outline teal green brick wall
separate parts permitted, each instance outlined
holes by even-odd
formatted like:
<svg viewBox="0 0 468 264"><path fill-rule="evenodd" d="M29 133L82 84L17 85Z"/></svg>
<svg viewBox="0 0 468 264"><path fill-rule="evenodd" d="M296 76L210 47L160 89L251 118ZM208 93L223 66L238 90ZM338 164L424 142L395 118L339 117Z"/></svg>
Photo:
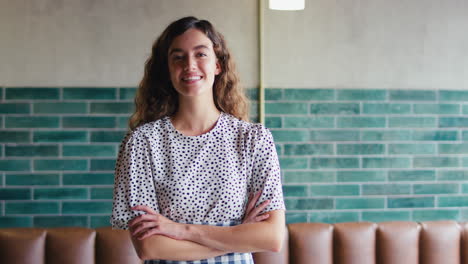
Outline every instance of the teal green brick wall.
<svg viewBox="0 0 468 264"><path fill-rule="evenodd" d="M354 221L416 221L445 220L468 221L468 91L321 89L265 89L266 126L272 131L279 157L287 211L287 222L319 222L332 223ZM119 145L126 132L128 119L133 109L133 99L136 89L131 87L82 88L78 87L63 88L3 87L1 91L0 120L0 227L39 227L72 226L96 227L108 225L112 201L113 172ZM252 103L251 118L257 120L257 89L248 89L248 95Z"/></svg>
<svg viewBox="0 0 468 264"><path fill-rule="evenodd" d="M410 221L447 220L468 221L468 93L460 91L410 90L305 89L267 89L266 94L276 94L265 97L266 105L275 111L266 111L266 118L275 122L267 124L275 138L280 158L287 211L287 222L315 221L331 223L351 221L390 221L395 220ZM304 108L308 108L308 112L304 113Z"/></svg>

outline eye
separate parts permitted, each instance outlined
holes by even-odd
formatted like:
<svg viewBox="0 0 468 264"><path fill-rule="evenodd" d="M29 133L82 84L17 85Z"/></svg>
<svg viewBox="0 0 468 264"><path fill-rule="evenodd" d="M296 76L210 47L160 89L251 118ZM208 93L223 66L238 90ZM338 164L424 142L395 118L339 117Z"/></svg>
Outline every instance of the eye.
<svg viewBox="0 0 468 264"><path fill-rule="evenodd" d="M196 55L199 57L206 57L207 55L208 54L204 53L201 52Z"/></svg>
<svg viewBox="0 0 468 264"><path fill-rule="evenodd" d="M183 59L183 56L181 55L175 54L172 56L172 60L177 61L179 61Z"/></svg>

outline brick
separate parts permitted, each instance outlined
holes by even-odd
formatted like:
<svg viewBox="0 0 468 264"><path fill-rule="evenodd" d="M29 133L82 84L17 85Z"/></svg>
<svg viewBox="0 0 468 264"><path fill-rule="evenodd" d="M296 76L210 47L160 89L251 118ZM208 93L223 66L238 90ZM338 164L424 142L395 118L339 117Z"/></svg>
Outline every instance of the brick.
<svg viewBox="0 0 468 264"><path fill-rule="evenodd" d="M122 142L123 139L126 134L126 130L121 130L119 131L92 131L90 132L91 138L91 142L111 142L118 143Z"/></svg>
<svg viewBox="0 0 468 264"><path fill-rule="evenodd" d="M116 124L116 120L115 117L91 117L80 116L78 117L63 117L63 124L62 124L64 128L114 128Z"/></svg>
<svg viewBox="0 0 468 264"><path fill-rule="evenodd" d="M279 158L280 163L280 167L283 169L306 169L307 167L307 158Z"/></svg>
<svg viewBox="0 0 468 264"><path fill-rule="evenodd" d="M442 101L467 101L468 99L468 92L464 91L439 91L439 100Z"/></svg>
<svg viewBox="0 0 468 264"><path fill-rule="evenodd" d="M87 222L87 216L37 216L33 218L34 227L44 228L67 227L88 227Z"/></svg>
<svg viewBox="0 0 468 264"><path fill-rule="evenodd" d="M405 128L431 128L436 127L436 118L432 117L389 117L389 127L392 128L400 127Z"/></svg>
<svg viewBox="0 0 468 264"><path fill-rule="evenodd" d="M340 155L373 155L384 154L385 150L385 146L382 144L337 144L337 154Z"/></svg>
<svg viewBox="0 0 468 264"><path fill-rule="evenodd" d="M86 188L37 188L35 189L34 190L34 200L58 200L79 199L87 199L88 197L88 189Z"/></svg>
<svg viewBox="0 0 468 264"><path fill-rule="evenodd" d="M410 101L435 101L436 99L436 92L434 91L430 91L410 90L393 90L389 92L390 100L399 101L403 100Z"/></svg>
<svg viewBox="0 0 468 264"><path fill-rule="evenodd" d="M410 221L411 219L410 212L408 211L365 211L367 212L362 212L362 221L377 222L398 221Z"/></svg>
<svg viewBox="0 0 468 264"><path fill-rule="evenodd" d="M334 182L335 180L335 172L326 172L298 171L284 171L284 183L303 183L324 182Z"/></svg>
<svg viewBox="0 0 468 264"><path fill-rule="evenodd" d="M365 195L396 195L411 194L411 185L409 184L363 184L362 187L362 194Z"/></svg>
<svg viewBox="0 0 468 264"><path fill-rule="evenodd" d="M66 160L53 159L49 160L34 160L34 169L40 171L65 171L63 170L70 171L82 171L87 169L87 160L80 160L82 159L74 160Z"/></svg>
<svg viewBox="0 0 468 264"><path fill-rule="evenodd" d="M39 114L83 114L87 113L87 104L85 103L69 102L64 102L54 103L49 102L45 103L34 103L33 108L34 113Z"/></svg>
<svg viewBox="0 0 468 264"><path fill-rule="evenodd" d="M385 199L383 198L337 198L336 201L336 209L377 209L384 208L385 206Z"/></svg>
<svg viewBox="0 0 468 264"><path fill-rule="evenodd" d="M413 190L414 194L451 194L458 193L458 184L448 184L438 183L436 184L414 184L413 186Z"/></svg>
<svg viewBox="0 0 468 264"><path fill-rule="evenodd" d="M30 200L31 196L31 192L30 189L22 188L0 188L0 201L3 200Z"/></svg>
<svg viewBox="0 0 468 264"><path fill-rule="evenodd" d="M33 136L33 140L35 143L52 142L61 142L65 143L72 142L86 142L87 140L87 132L85 131L34 131Z"/></svg>
<svg viewBox="0 0 468 264"><path fill-rule="evenodd" d="M63 89L63 99L66 100L112 100L116 99L116 89L114 88L89 88L69 87L71 88L67 88Z"/></svg>
<svg viewBox="0 0 468 264"><path fill-rule="evenodd" d="M414 113L417 114L459 114L460 112L460 106L456 104L414 104Z"/></svg>
<svg viewBox="0 0 468 264"><path fill-rule="evenodd" d="M88 201L86 202L63 202L62 205L62 213L65 214L102 214L111 212L112 208L112 202L95 202Z"/></svg>
<svg viewBox="0 0 468 264"><path fill-rule="evenodd" d="M0 114L29 114L30 112L30 107L29 103L0 103Z"/></svg>
<svg viewBox="0 0 468 264"><path fill-rule="evenodd" d="M282 100L283 98L283 89L273 88L267 88L269 89L265 89L265 100L270 101Z"/></svg>
<svg viewBox="0 0 468 264"><path fill-rule="evenodd" d="M129 116L121 116L117 117L117 119L118 125L115 127L122 129L128 128Z"/></svg>
<svg viewBox="0 0 468 264"><path fill-rule="evenodd" d="M106 216L108 215L104 216L90 216L90 228L97 228L102 227L111 226L110 221L110 216Z"/></svg>
<svg viewBox="0 0 468 264"><path fill-rule="evenodd" d="M14 159L16 160L0 160L0 171L29 171L30 169L30 161L28 160L18 160Z"/></svg>
<svg viewBox="0 0 468 264"><path fill-rule="evenodd" d="M311 104L310 107L310 113L313 114L335 114L339 115L354 114L359 114L360 112L360 107L358 103L319 103L315 104Z"/></svg>
<svg viewBox="0 0 468 264"><path fill-rule="evenodd" d="M5 88L5 96L6 100L59 100L59 88L36 88L22 87L20 88Z"/></svg>
<svg viewBox="0 0 468 264"><path fill-rule="evenodd" d="M297 223L301 223L308 222L307 217L307 213L292 213L286 212L286 223L288 224Z"/></svg>
<svg viewBox="0 0 468 264"><path fill-rule="evenodd" d="M27 116L14 116L16 117L7 116L5 120L5 127L8 128L58 128L59 126L59 117L49 117Z"/></svg>
<svg viewBox="0 0 468 264"><path fill-rule="evenodd" d="M467 154L468 152L468 143L465 143L461 144L439 144L439 154Z"/></svg>
<svg viewBox="0 0 468 264"><path fill-rule="evenodd" d="M284 92L284 99L286 100L295 101L299 100L300 101L314 101L333 100L334 98L335 91L330 89L285 89Z"/></svg>
<svg viewBox="0 0 468 264"><path fill-rule="evenodd" d="M452 127L468 127L468 118L466 117L440 117L439 120L439 127L443 128Z"/></svg>
<svg viewBox="0 0 468 264"><path fill-rule="evenodd" d="M29 140L30 136L30 132L28 131L14 131L11 130L7 131L0 131L0 143L27 143L31 140Z"/></svg>
<svg viewBox="0 0 468 264"><path fill-rule="evenodd" d="M271 132L273 136L275 142L299 142L308 141L309 139L309 135L308 131L300 130L302 131L286 130L271 130Z"/></svg>
<svg viewBox="0 0 468 264"><path fill-rule="evenodd" d="M378 90L362 89L360 90L339 90L337 96L338 100L369 101L381 101L385 100L387 95L387 91L385 90Z"/></svg>
<svg viewBox="0 0 468 264"><path fill-rule="evenodd" d="M119 95L120 93L119 99L122 100L134 100L134 99L136 95L136 88L130 87L132 88L119 88Z"/></svg>
<svg viewBox="0 0 468 264"><path fill-rule="evenodd" d="M282 122L281 117L265 117L265 126L269 128L281 128L282 126Z"/></svg>
<svg viewBox="0 0 468 264"><path fill-rule="evenodd" d="M337 171L337 181L340 182L381 182L386 180L386 172L382 171Z"/></svg>
<svg viewBox="0 0 468 264"><path fill-rule="evenodd" d="M413 131L412 139L416 141L451 141L456 140L458 139L457 135L457 131Z"/></svg>
<svg viewBox="0 0 468 264"><path fill-rule="evenodd" d="M468 131L462 131L462 140L464 141L468 141Z"/></svg>
<svg viewBox="0 0 468 264"><path fill-rule="evenodd" d="M434 181L435 179L435 171L431 170L409 170L397 171L393 170L388 172L389 181Z"/></svg>
<svg viewBox="0 0 468 264"><path fill-rule="evenodd" d="M114 171L116 162L116 159L91 159L90 162L91 160L90 170L93 171Z"/></svg>
<svg viewBox="0 0 468 264"><path fill-rule="evenodd" d="M58 145L24 145L8 146L9 145L5 146L5 156L10 157L22 157L26 156L35 157L40 156L38 157L51 156L58 156L59 152L58 149Z"/></svg>
<svg viewBox="0 0 468 264"><path fill-rule="evenodd" d="M114 182L114 174L112 173L64 173L63 176L63 184L66 185L112 185Z"/></svg>
<svg viewBox="0 0 468 264"><path fill-rule="evenodd" d="M59 214L59 202L7 202L5 205L5 214Z"/></svg>
<svg viewBox="0 0 468 264"><path fill-rule="evenodd" d="M265 113L268 114L307 114L308 112L308 104L304 103L265 103Z"/></svg>
<svg viewBox="0 0 468 264"><path fill-rule="evenodd" d="M338 128L381 128L385 127L385 118L383 117L339 117L338 116L337 123Z"/></svg>
<svg viewBox="0 0 468 264"><path fill-rule="evenodd" d="M310 167L314 169L329 168L358 168L359 166L359 160L356 158L311 158L310 161Z"/></svg>
<svg viewBox="0 0 468 264"><path fill-rule="evenodd" d="M457 221L459 218L459 211L457 210L439 210L429 209L427 210L415 210L412 212L413 216L413 221L419 221L417 222L428 221L435 221L450 220Z"/></svg>
<svg viewBox="0 0 468 264"><path fill-rule="evenodd" d="M464 170L458 170L440 171L439 169L437 179L440 181L468 181L468 171Z"/></svg>
<svg viewBox="0 0 468 264"><path fill-rule="evenodd" d="M420 143L416 144L411 144L405 143L407 144L389 144L388 147L388 153L391 154L407 154L416 155L435 154L436 152L436 145L434 144L424 144Z"/></svg>
<svg viewBox="0 0 468 264"><path fill-rule="evenodd" d="M285 149L285 155L331 155L334 153L332 144L286 144L284 145Z"/></svg>
<svg viewBox="0 0 468 264"><path fill-rule="evenodd" d="M310 222L314 222L327 223L331 224L345 222L355 222L359 221L359 213L357 212L312 212L314 213L310 213Z"/></svg>
<svg viewBox="0 0 468 264"><path fill-rule="evenodd" d="M310 140L313 141L359 141L359 135L360 137L359 131L348 130L344 130L340 129L341 130L326 130L310 131Z"/></svg>
<svg viewBox="0 0 468 264"><path fill-rule="evenodd" d="M436 168L445 167L457 167L459 166L459 162L457 157L415 157L413 160L413 166L416 168L427 168L432 167Z"/></svg>
<svg viewBox="0 0 468 264"><path fill-rule="evenodd" d="M407 141L411 139L411 131L407 130L402 130L394 131L388 130L386 131L362 131L362 133L361 140L366 141Z"/></svg>
<svg viewBox="0 0 468 264"><path fill-rule="evenodd" d="M382 103L374 104L376 103L368 104L370 103L366 103L364 104L363 105L363 113L366 114L407 114L411 113L411 105L409 104L398 104L386 103Z"/></svg>
<svg viewBox="0 0 468 264"><path fill-rule="evenodd" d="M438 198L437 196L438 202L438 206L441 207L467 207L468 205L468 196L449 196L443 197L445 196L439 196Z"/></svg>
<svg viewBox="0 0 468 264"><path fill-rule="evenodd" d="M30 217L9 216L0 216L0 228L9 228L28 227L32 227L32 218Z"/></svg>
<svg viewBox="0 0 468 264"><path fill-rule="evenodd" d="M362 159L363 163L363 168L409 168L411 164L410 163L410 159L408 158L364 158Z"/></svg>
<svg viewBox="0 0 468 264"><path fill-rule="evenodd" d="M113 198L113 188L111 187L103 187L101 188L91 188L91 193L90 191L91 197L91 199L108 199L112 200Z"/></svg>
<svg viewBox="0 0 468 264"><path fill-rule="evenodd" d="M11 186L20 185L20 186L27 185L44 185L49 186L54 185L58 185L60 180L60 175L58 174L39 174L36 173L32 174L6 174L5 182L7 186Z"/></svg>
<svg viewBox="0 0 468 264"><path fill-rule="evenodd" d="M120 102L110 102L108 103L91 103L90 108L90 113L95 114L130 114L134 112L134 103Z"/></svg>
<svg viewBox="0 0 468 264"><path fill-rule="evenodd" d="M334 117L317 117L311 116L313 117L308 116L308 117L286 117L283 123L285 128L334 128L335 124Z"/></svg>
<svg viewBox="0 0 468 264"><path fill-rule="evenodd" d="M360 193L359 189L359 185L340 185L334 184L332 185L313 185L309 186L309 189L311 196L352 196L359 195Z"/></svg>
<svg viewBox="0 0 468 264"><path fill-rule="evenodd" d="M307 186L293 185L283 185L283 190L285 198L286 197L307 197Z"/></svg>
<svg viewBox="0 0 468 264"><path fill-rule="evenodd" d="M63 156L80 156L101 157L114 157L117 155L116 150L116 146L114 145L67 145L63 146Z"/></svg>
<svg viewBox="0 0 468 264"><path fill-rule="evenodd" d="M259 89L257 88L249 88L251 89L246 89L246 95L249 99L250 100L254 101L258 101L259 95Z"/></svg>
<svg viewBox="0 0 468 264"><path fill-rule="evenodd" d="M320 199L312 198L289 198L285 199L285 201L286 206L287 210L307 210L328 209L333 209L333 199L325 198Z"/></svg>
<svg viewBox="0 0 468 264"><path fill-rule="evenodd" d="M434 197L402 197L398 198L388 198L388 208L405 208L434 207Z"/></svg>
<svg viewBox="0 0 468 264"><path fill-rule="evenodd" d="M468 194L468 184L462 184L462 193L464 194Z"/></svg>

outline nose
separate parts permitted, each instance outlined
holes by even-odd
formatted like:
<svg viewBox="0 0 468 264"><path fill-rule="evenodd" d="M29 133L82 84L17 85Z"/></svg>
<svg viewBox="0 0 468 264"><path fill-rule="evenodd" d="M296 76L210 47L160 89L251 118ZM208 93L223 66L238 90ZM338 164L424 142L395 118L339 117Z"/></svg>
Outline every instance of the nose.
<svg viewBox="0 0 468 264"><path fill-rule="evenodd" d="M194 58L191 56L187 56L185 60L184 70L190 70L194 69L196 64L194 63L196 62Z"/></svg>

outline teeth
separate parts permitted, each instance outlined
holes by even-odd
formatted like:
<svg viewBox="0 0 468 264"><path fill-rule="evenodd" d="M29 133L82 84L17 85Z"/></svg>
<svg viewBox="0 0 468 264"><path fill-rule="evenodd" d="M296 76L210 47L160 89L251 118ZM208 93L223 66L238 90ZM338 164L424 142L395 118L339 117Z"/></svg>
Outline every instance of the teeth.
<svg viewBox="0 0 468 264"><path fill-rule="evenodd" d="M200 80L201 78L201 76L192 76L190 77L186 77L182 79L185 81Z"/></svg>

